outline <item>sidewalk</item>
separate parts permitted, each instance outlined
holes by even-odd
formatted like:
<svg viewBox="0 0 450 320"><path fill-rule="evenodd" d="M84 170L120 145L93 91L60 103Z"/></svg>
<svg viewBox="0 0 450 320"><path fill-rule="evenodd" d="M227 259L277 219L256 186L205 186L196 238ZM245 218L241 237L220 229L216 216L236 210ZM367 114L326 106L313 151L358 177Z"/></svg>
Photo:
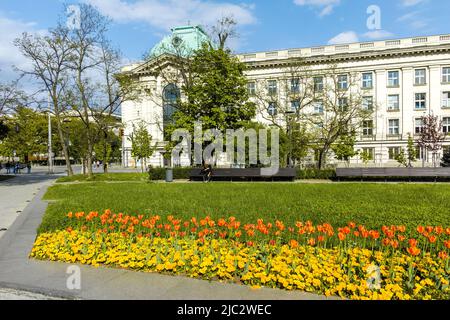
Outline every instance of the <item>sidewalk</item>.
<svg viewBox="0 0 450 320"><path fill-rule="evenodd" d="M46 296L70 299L75 299L162 300L286 300L322 300L326 297L300 292L290 292L281 290L264 288L255 290L247 286L206 281L182 277L168 276L150 273L143 273L118 269L98 268L80 265L81 275L81 290L69 290L66 285L68 277L67 270L70 265L58 262L39 261L27 259L36 236L36 232L48 204L40 200L46 191L48 186L43 186L37 195L10 228L0 241L0 288L4 288L27 291Z"/></svg>

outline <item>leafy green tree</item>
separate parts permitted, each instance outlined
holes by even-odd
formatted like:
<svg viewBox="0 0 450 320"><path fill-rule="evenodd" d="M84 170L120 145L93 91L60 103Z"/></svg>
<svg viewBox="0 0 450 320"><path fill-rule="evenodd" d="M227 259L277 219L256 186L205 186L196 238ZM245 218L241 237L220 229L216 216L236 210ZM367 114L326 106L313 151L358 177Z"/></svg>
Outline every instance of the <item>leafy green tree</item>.
<svg viewBox="0 0 450 320"><path fill-rule="evenodd" d="M395 160L401 165L407 167L408 167L408 159L403 148L401 148L401 150L399 154L395 156Z"/></svg>
<svg viewBox="0 0 450 320"><path fill-rule="evenodd" d="M7 118L5 121L8 131L5 138L0 145L0 153L4 156L11 157L15 155L23 161L28 162L31 155L36 154L45 153L47 149L47 121L45 115L39 113L29 108L20 106L16 110L15 114L11 118Z"/></svg>
<svg viewBox="0 0 450 320"><path fill-rule="evenodd" d="M227 50L214 48L210 45L205 43L201 49L197 50L192 58L190 72L192 81L181 86L186 98L178 102L177 109L173 116L173 122L167 126L166 136L170 136L173 131L178 128L184 128L193 133L195 121L201 121L204 129L217 129L221 130L241 128L245 122L250 121L255 115L256 107L254 103L248 101L247 80L244 74L245 65L235 57ZM167 148L172 150L173 143Z"/></svg>
<svg viewBox="0 0 450 320"><path fill-rule="evenodd" d="M152 156L155 150L155 146L151 145L152 138L143 122L140 122L137 126L133 126L133 131L131 135L128 139L132 142L132 147L131 154L132 152L132 157L141 162L141 166L142 174L144 171L144 164L146 167L146 159Z"/></svg>
<svg viewBox="0 0 450 320"><path fill-rule="evenodd" d="M414 141L411 135L408 135L407 154L408 167L412 167L412 163L416 161L416 149L414 143Z"/></svg>
<svg viewBox="0 0 450 320"><path fill-rule="evenodd" d="M311 144L314 139L314 135L307 130L306 126L302 125L298 123L296 123L291 126L292 131L289 132L288 136L288 140L290 144L291 159L294 163L294 165L301 164L303 160L307 157L311 149Z"/></svg>
<svg viewBox="0 0 450 320"><path fill-rule="evenodd" d="M364 150L364 151L360 153L360 157L364 164L367 166L369 162L373 160L371 153L367 150Z"/></svg>
<svg viewBox="0 0 450 320"><path fill-rule="evenodd" d="M332 147L331 148L335 155L336 159L340 161L345 161L349 166L350 159L355 156L358 155L358 152L354 147L356 143L356 132L353 132L353 133L340 136L336 143L332 145Z"/></svg>

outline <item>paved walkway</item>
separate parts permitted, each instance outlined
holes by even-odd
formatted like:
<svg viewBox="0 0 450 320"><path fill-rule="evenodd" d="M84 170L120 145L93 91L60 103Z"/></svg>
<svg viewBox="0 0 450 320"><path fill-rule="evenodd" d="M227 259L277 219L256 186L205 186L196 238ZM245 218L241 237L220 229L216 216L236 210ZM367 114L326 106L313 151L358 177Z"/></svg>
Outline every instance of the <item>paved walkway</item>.
<svg viewBox="0 0 450 320"><path fill-rule="evenodd" d="M38 182L39 189L37 195L18 217L10 228L0 240L0 289L0 299L4 297L29 298L23 291L32 292L35 298L42 299L50 297L57 297L67 299L116 299L181 300L185 299L196 300L227 300L231 299L242 300L276 300L280 299L305 300L321 300L326 298L321 296L299 292L291 292L264 288L255 290L247 286L206 281L187 278L106 268L96 268L88 266L74 266L79 268L81 277L81 289L70 290L67 285L70 275L68 269L71 265L58 262L38 261L27 258L36 236L36 232L47 206L41 199L52 180ZM26 192L31 197L37 186L32 187L20 179L16 179L9 182L11 187L15 187L13 182L22 187L17 189Z"/></svg>
<svg viewBox="0 0 450 320"><path fill-rule="evenodd" d="M9 175L14 178L3 181L0 181L0 230L5 229L9 229L14 222L40 190L44 187L48 186L59 176L65 171L58 170L55 175L48 175L45 170L41 170L35 173L29 174ZM0 239L9 231L5 230L0 232Z"/></svg>

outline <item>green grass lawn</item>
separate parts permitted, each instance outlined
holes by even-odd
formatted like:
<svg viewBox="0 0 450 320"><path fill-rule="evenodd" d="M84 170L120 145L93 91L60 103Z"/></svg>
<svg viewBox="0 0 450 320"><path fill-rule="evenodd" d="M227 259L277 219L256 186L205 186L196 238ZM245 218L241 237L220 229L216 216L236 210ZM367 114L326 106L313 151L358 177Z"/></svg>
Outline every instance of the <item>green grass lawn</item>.
<svg viewBox="0 0 450 320"><path fill-rule="evenodd" d="M90 180L87 175L77 175L62 177L55 182L60 183L74 182L99 181L148 181L148 173L110 173L106 174L100 173L102 174L94 174Z"/></svg>
<svg viewBox="0 0 450 320"><path fill-rule="evenodd" d="M367 184L353 183L331 184L256 183L214 183L208 184L196 183L174 184L152 183L116 183L93 182L80 184L56 185L50 188L44 199L57 201L50 204L39 231L47 231L65 227L67 222L65 216L68 211L102 211L106 209L130 214L159 215L172 215L183 218L210 216L214 218L234 216L244 223L255 222L260 217L266 221L279 219L288 224L292 224L299 220L303 221L310 220L316 223L328 222L336 226L340 226L352 220L371 228L380 227L384 224L403 224L415 228L418 224L450 226L450 185L438 184Z"/></svg>

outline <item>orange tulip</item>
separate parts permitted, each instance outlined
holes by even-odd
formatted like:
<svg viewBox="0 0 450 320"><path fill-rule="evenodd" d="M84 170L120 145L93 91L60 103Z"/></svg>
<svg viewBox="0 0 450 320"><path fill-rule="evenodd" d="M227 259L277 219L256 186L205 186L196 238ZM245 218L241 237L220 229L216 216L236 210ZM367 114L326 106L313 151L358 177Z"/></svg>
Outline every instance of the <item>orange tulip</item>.
<svg viewBox="0 0 450 320"><path fill-rule="evenodd" d="M241 231L237 231L235 234L235 235L237 238L241 237L242 233Z"/></svg>
<svg viewBox="0 0 450 320"><path fill-rule="evenodd" d="M450 240L446 241L444 241L444 246L448 249L450 249Z"/></svg>
<svg viewBox="0 0 450 320"><path fill-rule="evenodd" d="M297 241L293 239L289 241L289 244L291 248L297 248L299 245L298 241Z"/></svg>
<svg viewBox="0 0 450 320"><path fill-rule="evenodd" d="M409 242L410 247L414 248L417 247L417 240L415 239L410 239Z"/></svg>
<svg viewBox="0 0 450 320"><path fill-rule="evenodd" d="M384 238L382 241L382 243L384 246L388 246L391 242L392 241L388 238Z"/></svg>
<svg viewBox="0 0 450 320"><path fill-rule="evenodd" d="M436 242L437 238L435 236L431 236L428 238L430 243L434 244Z"/></svg>
<svg viewBox="0 0 450 320"><path fill-rule="evenodd" d="M308 243L310 246L314 246L316 243L316 242L314 238L310 238L308 241Z"/></svg>
<svg viewBox="0 0 450 320"><path fill-rule="evenodd" d="M73 217L73 213L71 212L70 211L67 215L68 218L72 218Z"/></svg>
<svg viewBox="0 0 450 320"><path fill-rule="evenodd" d="M411 247L407 248L408 253L413 256L418 256L420 254L421 250L416 247Z"/></svg>
<svg viewBox="0 0 450 320"><path fill-rule="evenodd" d="M344 233L340 232L339 231L338 236L339 240L341 241L345 240L346 237Z"/></svg>
<svg viewBox="0 0 450 320"><path fill-rule="evenodd" d="M417 231L419 234L423 234L425 231L425 227L421 226L419 226L417 227Z"/></svg>
<svg viewBox="0 0 450 320"><path fill-rule="evenodd" d="M439 252L439 255L438 255L440 259L445 260L449 257L448 256L447 252L443 251Z"/></svg>

